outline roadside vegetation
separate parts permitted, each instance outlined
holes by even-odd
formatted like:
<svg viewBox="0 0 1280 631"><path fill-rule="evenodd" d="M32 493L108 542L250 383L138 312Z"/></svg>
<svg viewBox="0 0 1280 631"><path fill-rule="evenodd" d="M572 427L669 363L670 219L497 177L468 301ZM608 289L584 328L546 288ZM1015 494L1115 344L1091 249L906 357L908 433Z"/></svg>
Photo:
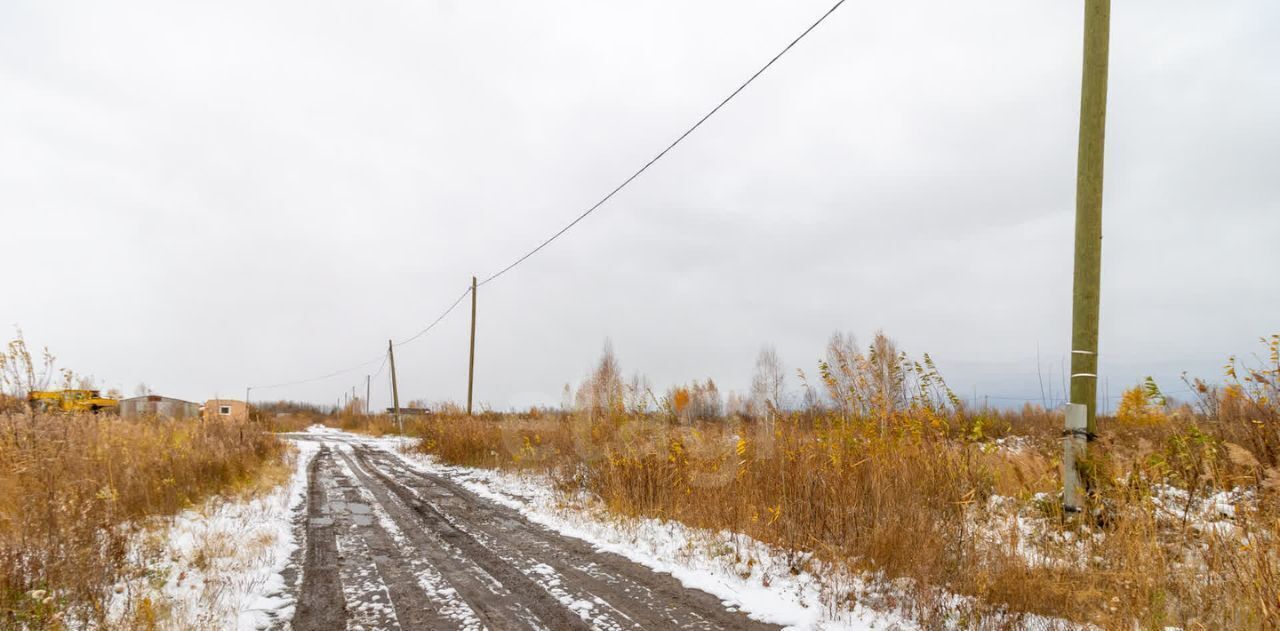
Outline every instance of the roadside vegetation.
<svg viewBox="0 0 1280 631"><path fill-rule="evenodd" d="M788 388L774 352L764 349L750 394L724 396L712 381L696 382L655 396L642 377L625 378L610 349L578 388L568 388L563 409L468 417L453 410L406 422L423 450L447 463L544 474L570 498L586 498L620 518L659 518L716 531L735 531L788 551L789 570L828 578L825 599L833 613L858 603L905 614L928 627L1011 628L1030 622L1029 613L1112 628L1280 628L1280 403L1280 335L1263 340L1266 358L1249 367L1232 360L1220 385L1188 379L1192 399L1174 403L1150 379L1125 392L1115 416L1101 419L1102 435L1081 465L1094 481L1084 513L1066 514L1060 509L1061 413L1032 405L1014 411L974 408L951 393L928 355L914 361L881 334L865 349L846 336L834 336L811 382L800 372L799 394ZM330 419L330 424L377 434L395 431L390 418L349 413ZM848 577L870 577L873 589L852 587ZM772 575L762 570L750 576L767 585ZM751 573L753 558L731 560Z"/></svg>
<svg viewBox="0 0 1280 631"><path fill-rule="evenodd" d="M7 380L0 418L0 580L0 628L152 628L163 619L162 605L117 592L122 583L147 577L146 559L131 559L131 542L159 519L197 505L212 496L250 492L284 479L286 450L279 440L253 425L222 420L205 421L152 419L125 420L110 414L32 413L25 408L23 385L27 375L37 375L21 337L4 352L0 367L20 381Z"/></svg>

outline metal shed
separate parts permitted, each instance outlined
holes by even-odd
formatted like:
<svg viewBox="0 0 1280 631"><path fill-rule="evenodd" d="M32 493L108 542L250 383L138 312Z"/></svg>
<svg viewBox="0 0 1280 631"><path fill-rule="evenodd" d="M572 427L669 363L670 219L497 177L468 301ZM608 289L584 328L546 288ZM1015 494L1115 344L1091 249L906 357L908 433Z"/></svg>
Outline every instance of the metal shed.
<svg viewBox="0 0 1280 631"><path fill-rule="evenodd" d="M148 416L164 417L179 419L198 419L200 415L200 405L196 403L157 395L145 395L121 400L118 405L120 417L125 418L136 418Z"/></svg>

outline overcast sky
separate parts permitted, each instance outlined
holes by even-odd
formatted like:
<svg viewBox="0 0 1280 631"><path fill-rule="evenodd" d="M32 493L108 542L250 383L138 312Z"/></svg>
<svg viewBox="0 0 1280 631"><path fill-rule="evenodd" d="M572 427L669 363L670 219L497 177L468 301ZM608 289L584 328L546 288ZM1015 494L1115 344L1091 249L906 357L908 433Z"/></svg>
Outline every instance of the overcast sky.
<svg viewBox="0 0 1280 631"><path fill-rule="evenodd" d="M434 319L471 281L495 273L579 214L727 94L830 6L830 0L606 1L361 1L80 2L7 0L0 4L0 211L7 286L0 296L0 324L22 326L30 343L49 346L65 365L130 393L140 381L162 394L198 400L316 376L380 357L388 338L405 339ZM1081 1L849 2L673 153L554 244L480 291L476 398L497 408L559 402L563 384L581 379L610 337L626 372L641 371L658 387L711 376L725 389L746 390L756 353L770 342L790 369L812 370L833 330L852 331L864 344L881 327L911 353L930 352L958 393L1041 399L1037 370L1059 390L1068 344L1082 10ZM1273 0L1132 0L1114 5L1105 193L1101 357L1110 395L1150 373L1176 391L1180 371L1216 377L1227 354L1253 352L1258 336L1280 331L1280 8ZM466 303L431 333L397 350L402 398L465 398L468 313ZM331 379L252 395L330 403L380 366L375 363ZM388 400L385 370L374 382L376 406Z"/></svg>

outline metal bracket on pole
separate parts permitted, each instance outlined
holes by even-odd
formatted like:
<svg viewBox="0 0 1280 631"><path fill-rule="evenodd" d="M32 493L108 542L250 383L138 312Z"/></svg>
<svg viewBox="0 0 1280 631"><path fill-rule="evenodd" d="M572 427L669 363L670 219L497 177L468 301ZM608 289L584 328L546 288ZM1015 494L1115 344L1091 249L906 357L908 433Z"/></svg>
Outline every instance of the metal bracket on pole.
<svg viewBox="0 0 1280 631"><path fill-rule="evenodd" d="M1074 403L1066 405L1065 426L1063 436L1063 462L1062 466L1063 492L1063 509L1068 512L1079 512L1083 507L1083 491L1079 473L1076 464L1078 459L1086 457L1089 434L1087 427L1087 408L1085 404Z"/></svg>

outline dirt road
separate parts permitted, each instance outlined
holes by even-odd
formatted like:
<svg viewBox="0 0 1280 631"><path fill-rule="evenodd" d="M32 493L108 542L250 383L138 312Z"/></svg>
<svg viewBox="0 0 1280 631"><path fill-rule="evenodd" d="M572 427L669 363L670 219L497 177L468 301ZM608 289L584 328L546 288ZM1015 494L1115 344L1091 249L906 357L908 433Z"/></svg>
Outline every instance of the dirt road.
<svg viewBox="0 0 1280 631"><path fill-rule="evenodd" d="M290 438L320 442L320 449L310 464L301 581L291 628L300 631L347 629L545 629L554 631L582 629L778 629L747 618L708 593L687 589L669 575L659 574L615 554L599 552L586 542L564 536L527 520L516 511L477 496L446 477L415 470L392 451L338 434L297 434Z"/></svg>

